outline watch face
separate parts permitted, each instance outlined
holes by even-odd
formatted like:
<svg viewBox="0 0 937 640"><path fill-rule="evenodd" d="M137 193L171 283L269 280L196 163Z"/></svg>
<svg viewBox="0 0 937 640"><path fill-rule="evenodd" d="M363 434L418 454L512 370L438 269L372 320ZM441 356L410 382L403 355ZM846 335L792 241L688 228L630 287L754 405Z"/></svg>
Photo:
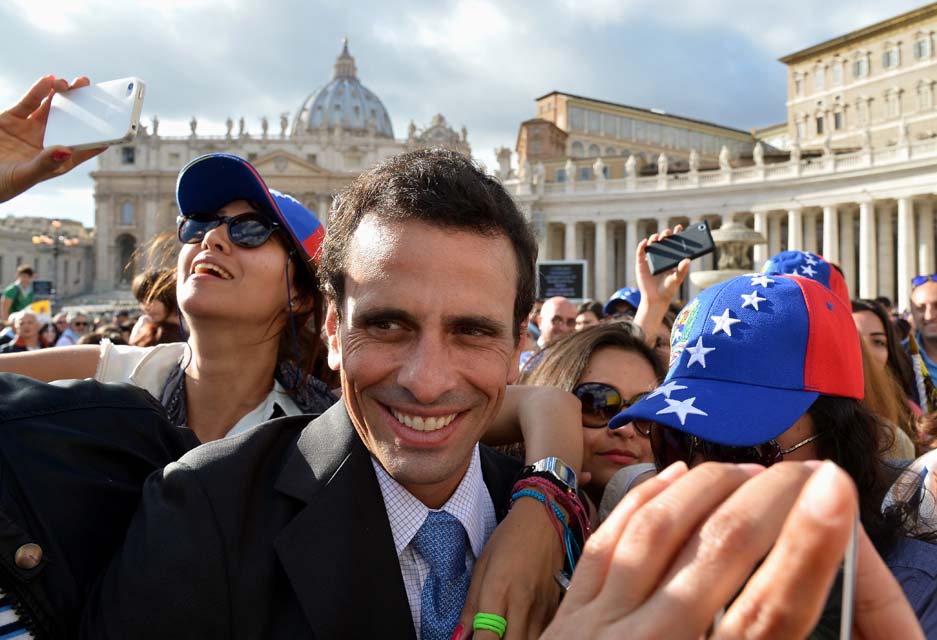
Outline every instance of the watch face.
<svg viewBox="0 0 937 640"><path fill-rule="evenodd" d="M562 482L573 490L577 490L577 482L575 472L559 458L554 457L550 457L536 463L534 466L535 470L550 472Z"/></svg>

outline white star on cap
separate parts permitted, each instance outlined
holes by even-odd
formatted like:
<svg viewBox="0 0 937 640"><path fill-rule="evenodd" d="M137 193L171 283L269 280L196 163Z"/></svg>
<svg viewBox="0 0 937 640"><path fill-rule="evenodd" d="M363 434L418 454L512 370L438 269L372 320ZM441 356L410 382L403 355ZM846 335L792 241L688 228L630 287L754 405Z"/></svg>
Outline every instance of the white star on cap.
<svg viewBox="0 0 937 640"><path fill-rule="evenodd" d="M733 324L741 322L741 320L736 318L731 318L729 315L730 311L727 307L720 316L711 316L711 318L715 323L712 333L714 335L721 331L722 331L731 337L731 327Z"/></svg>
<svg viewBox="0 0 937 640"><path fill-rule="evenodd" d="M743 308L751 306L757 311L759 311L759 303L766 300L766 298L759 297L757 291L753 291L751 295L745 294L740 294L744 301L741 307Z"/></svg>
<svg viewBox="0 0 937 640"><path fill-rule="evenodd" d="M686 416L689 414L708 416L707 413L693 406L696 399L695 396L684 400L665 399L669 406L656 412L656 415L675 413L679 417L681 425L685 425Z"/></svg>
<svg viewBox="0 0 937 640"><path fill-rule="evenodd" d="M801 267L801 271L803 275L806 275L812 278L816 276L817 272L809 263L805 266Z"/></svg>
<svg viewBox="0 0 937 640"><path fill-rule="evenodd" d="M646 400L663 394L668 400L670 398L670 394L674 391L687 389L687 387L676 383L675 381L670 381L654 390L653 392L646 396Z"/></svg>
<svg viewBox="0 0 937 640"><path fill-rule="evenodd" d="M695 363L699 363L705 370L706 366L705 355L710 352L717 350L714 348L708 348L703 345L702 338L700 336L695 346L689 346L685 348L686 352L690 354L690 358L687 364L688 368Z"/></svg>
<svg viewBox="0 0 937 640"><path fill-rule="evenodd" d="M767 288L769 283L774 283L774 280L769 278L764 274L760 275L752 278L751 283L752 286L760 285L764 288Z"/></svg>
<svg viewBox="0 0 937 640"><path fill-rule="evenodd" d="M818 264L817 260L810 254L805 252L803 255L804 255L806 265L807 264L813 266Z"/></svg>

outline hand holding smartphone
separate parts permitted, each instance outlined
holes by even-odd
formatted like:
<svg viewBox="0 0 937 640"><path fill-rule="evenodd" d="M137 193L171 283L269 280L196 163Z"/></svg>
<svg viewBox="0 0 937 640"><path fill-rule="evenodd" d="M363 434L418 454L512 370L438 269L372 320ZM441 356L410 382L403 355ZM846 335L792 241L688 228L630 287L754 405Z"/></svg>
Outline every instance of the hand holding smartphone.
<svg viewBox="0 0 937 640"><path fill-rule="evenodd" d="M53 94L42 146L64 146L76 150L98 148L130 141L136 135L145 92L145 83L135 76L100 83Z"/></svg>
<svg viewBox="0 0 937 640"><path fill-rule="evenodd" d="M703 221L692 225L679 233L663 238L657 242L648 245L645 251L652 275L657 275L663 272L677 267L682 260L686 258L694 259L715 251L715 246L707 223Z"/></svg>

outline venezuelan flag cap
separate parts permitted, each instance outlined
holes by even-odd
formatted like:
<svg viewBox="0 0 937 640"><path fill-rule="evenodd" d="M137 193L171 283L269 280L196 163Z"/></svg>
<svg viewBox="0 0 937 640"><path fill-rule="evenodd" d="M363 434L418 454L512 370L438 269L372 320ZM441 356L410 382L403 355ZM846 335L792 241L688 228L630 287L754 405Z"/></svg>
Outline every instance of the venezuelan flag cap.
<svg viewBox="0 0 937 640"><path fill-rule="evenodd" d="M860 342L847 302L819 282L803 276L751 273L705 289L683 309L674 324L671 340L671 365L665 383L610 421L610 428L618 428L638 418L663 424L714 443L737 446L750 446L765 443L789 429L822 394L862 400L864 390Z"/></svg>
<svg viewBox="0 0 937 640"><path fill-rule="evenodd" d="M199 212L212 212L235 200L247 200L263 205L272 211L307 264L318 262L324 237L324 229L318 217L293 197L268 188L258 172L247 160L231 154L215 153L201 156L191 161L180 172L177 180L176 195L179 210L184 215Z"/></svg>

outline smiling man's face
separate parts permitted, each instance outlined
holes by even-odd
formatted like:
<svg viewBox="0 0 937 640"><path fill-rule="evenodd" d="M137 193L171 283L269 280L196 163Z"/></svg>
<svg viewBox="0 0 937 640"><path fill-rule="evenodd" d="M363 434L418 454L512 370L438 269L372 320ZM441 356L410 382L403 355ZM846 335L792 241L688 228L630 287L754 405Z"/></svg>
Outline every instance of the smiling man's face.
<svg viewBox="0 0 937 640"><path fill-rule="evenodd" d="M340 369L344 402L360 438L379 463L410 492L430 507L441 507L456 488L468 466L473 449L499 409L507 386L516 376L519 348L512 320L518 273L514 251L507 237L444 229L419 221L381 221L371 213L363 218L350 244L341 313L331 301L326 320L331 367Z"/></svg>

